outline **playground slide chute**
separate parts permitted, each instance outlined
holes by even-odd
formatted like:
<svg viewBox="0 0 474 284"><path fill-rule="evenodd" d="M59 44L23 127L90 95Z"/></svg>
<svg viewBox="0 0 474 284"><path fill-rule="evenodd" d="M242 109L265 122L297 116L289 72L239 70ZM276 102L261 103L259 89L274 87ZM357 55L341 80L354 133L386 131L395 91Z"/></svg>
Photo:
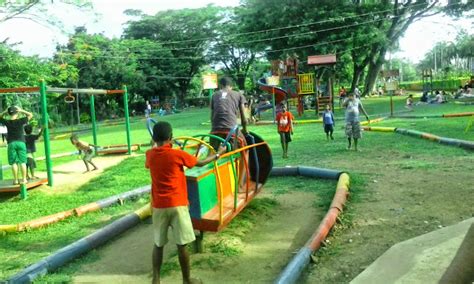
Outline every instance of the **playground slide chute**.
<svg viewBox="0 0 474 284"><path fill-rule="evenodd" d="M0 225L0 232L19 232L27 230L32 229L40 228L50 224L56 223L69 217L74 216L80 216L84 214L102 209L113 205L117 203L122 203L125 199L130 199L149 193L151 189L149 185L147 186L141 187L130 191L119 194L103 199L72 209L60 212L28 221L16 224L6 225Z"/></svg>
<svg viewBox="0 0 474 284"><path fill-rule="evenodd" d="M270 94L274 94L275 96L275 103L277 103L277 104L286 99L289 97L287 92L283 89L275 86L268 85L265 78L260 78L257 82L258 85L261 90Z"/></svg>
<svg viewBox="0 0 474 284"><path fill-rule="evenodd" d="M322 243L335 223L338 216L343 209L343 206L349 193L349 189L350 179L348 174L343 172L332 170L300 166L302 167L295 167L273 168L272 172L272 176L301 176L313 178L331 179L338 180L336 191L329 209L320 225L307 242L286 266L274 283L283 284L296 283L305 267L309 264L312 253L319 249Z"/></svg>

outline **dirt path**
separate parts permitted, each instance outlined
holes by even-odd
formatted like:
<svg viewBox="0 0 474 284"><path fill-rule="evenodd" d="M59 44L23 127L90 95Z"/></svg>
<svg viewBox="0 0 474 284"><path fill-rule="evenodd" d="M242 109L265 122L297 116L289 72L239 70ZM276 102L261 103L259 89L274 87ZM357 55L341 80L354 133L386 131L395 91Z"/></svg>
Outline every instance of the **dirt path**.
<svg viewBox="0 0 474 284"><path fill-rule="evenodd" d="M53 191L47 186L43 186L37 189L42 191L46 194L67 194L74 191L94 178L102 174L104 170L115 165L130 156L124 155L110 155L108 156L104 156L94 157L93 162L98 166L98 170L85 173L84 172L86 168L82 160L77 160L57 166L53 166ZM38 173L39 176L46 176L46 173Z"/></svg>
<svg viewBox="0 0 474 284"><path fill-rule="evenodd" d="M207 249L205 253L192 255L192 274L200 278L206 283L222 283L222 279L226 279L226 283L244 283L271 282L290 258L308 238L319 223L324 213L323 211L314 207L314 194L302 192L294 192L273 196L267 193L262 193L259 198L266 197L275 198L280 203L272 211L272 217L265 220L260 220L250 232L242 238L242 243L240 243L241 253L234 257L220 257L218 262ZM151 279L151 262L152 232L150 224L143 224L97 251L98 256L96 261L82 266L73 279L74 283L149 283ZM179 270L174 270L167 276L162 279L164 283L181 283L181 276ZM168 245L165 249L168 258L175 255L174 245ZM207 234L206 238L210 239L219 237L219 234L215 235Z"/></svg>

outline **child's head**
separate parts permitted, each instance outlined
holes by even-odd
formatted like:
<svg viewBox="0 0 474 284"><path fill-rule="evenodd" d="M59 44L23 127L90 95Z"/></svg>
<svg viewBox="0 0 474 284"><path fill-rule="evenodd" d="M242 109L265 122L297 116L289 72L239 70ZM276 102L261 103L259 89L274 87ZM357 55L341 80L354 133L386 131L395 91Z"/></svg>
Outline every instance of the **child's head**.
<svg viewBox="0 0 474 284"><path fill-rule="evenodd" d="M413 98L413 95L411 94L407 97L412 98Z"/></svg>
<svg viewBox="0 0 474 284"><path fill-rule="evenodd" d="M78 136L77 134L73 134L70 136L70 140L72 144L76 144L78 140Z"/></svg>
<svg viewBox="0 0 474 284"><path fill-rule="evenodd" d="M172 138L172 129L171 125L167 122L163 121L160 121L155 124L153 128L153 141L159 143L157 142L162 142L173 139Z"/></svg>
<svg viewBox="0 0 474 284"><path fill-rule="evenodd" d="M286 112L286 105L283 103L280 104L281 110L282 112Z"/></svg>
<svg viewBox="0 0 474 284"><path fill-rule="evenodd" d="M10 116L14 115L18 113L18 110L16 106L10 106L8 109L8 113Z"/></svg>
<svg viewBox="0 0 474 284"><path fill-rule="evenodd" d="M354 92L353 94L352 92L348 94L348 98L350 99L354 99Z"/></svg>
<svg viewBox="0 0 474 284"><path fill-rule="evenodd" d="M329 111L331 110L331 107L328 103L325 108L328 112Z"/></svg>
<svg viewBox="0 0 474 284"><path fill-rule="evenodd" d="M232 85L232 79L228 77L222 77L219 81L219 83L221 87L222 88L231 87Z"/></svg>
<svg viewBox="0 0 474 284"><path fill-rule="evenodd" d="M24 130L27 135L30 135L31 134L33 129L32 125L28 124L24 126Z"/></svg>

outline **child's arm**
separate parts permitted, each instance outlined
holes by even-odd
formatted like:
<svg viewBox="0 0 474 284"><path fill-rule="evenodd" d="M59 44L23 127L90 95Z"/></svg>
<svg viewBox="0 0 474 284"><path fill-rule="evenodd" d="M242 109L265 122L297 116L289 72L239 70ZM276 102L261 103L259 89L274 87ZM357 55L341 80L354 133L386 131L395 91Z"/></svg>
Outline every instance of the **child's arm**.
<svg viewBox="0 0 474 284"><path fill-rule="evenodd" d="M196 166L201 167L213 161L218 159L220 155L221 155L226 152L226 148L224 145L220 145L218 150L216 154L212 155L209 155L205 158L197 161Z"/></svg>
<svg viewBox="0 0 474 284"><path fill-rule="evenodd" d="M293 115L291 115L290 120L290 132L293 136L293 131L294 127L293 122L294 118Z"/></svg>
<svg viewBox="0 0 474 284"><path fill-rule="evenodd" d="M18 107L17 108L19 113L21 113L25 114L28 120L28 121L32 119L33 118L33 114Z"/></svg>
<svg viewBox="0 0 474 284"><path fill-rule="evenodd" d="M331 110L331 117L333 122L333 126L335 126L335 120L333 112Z"/></svg>
<svg viewBox="0 0 474 284"><path fill-rule="evenodd" d="M360 110L365 116L368 121L370 120L368 115L361 102L359 102L359 108Z"/></svg>

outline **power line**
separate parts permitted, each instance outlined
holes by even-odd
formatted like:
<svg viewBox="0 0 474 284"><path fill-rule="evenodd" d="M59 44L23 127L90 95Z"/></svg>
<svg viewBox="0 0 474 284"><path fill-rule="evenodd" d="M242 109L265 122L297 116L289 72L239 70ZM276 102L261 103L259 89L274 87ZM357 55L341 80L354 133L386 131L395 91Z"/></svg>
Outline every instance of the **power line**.
<svg viewBox="0 0 474 284"><path fill-rule="evenodd" d="M370 12L362 14L331 18L324 20L302 24L285 26L286 27L280 27L249 32L236 33L228 35L225 35L225 37L248 35L260 33L264 33L274 31L288 29L304 27L319 24L341 20L343 21L347 19L357 18L361 18L365 16L375 15L384 13L392 11L392 8L386 10L375 12ZM161 43L162 45L182 43L197 41L201 41L214 39L214 37L206 37L204 38L192 39L177 41L172 41ZM415 7L420 5L425 5L425 3L415 4L411 5L411 7ZM446 6L452 5L456 5L459 3L454 3Z"/></svg>

